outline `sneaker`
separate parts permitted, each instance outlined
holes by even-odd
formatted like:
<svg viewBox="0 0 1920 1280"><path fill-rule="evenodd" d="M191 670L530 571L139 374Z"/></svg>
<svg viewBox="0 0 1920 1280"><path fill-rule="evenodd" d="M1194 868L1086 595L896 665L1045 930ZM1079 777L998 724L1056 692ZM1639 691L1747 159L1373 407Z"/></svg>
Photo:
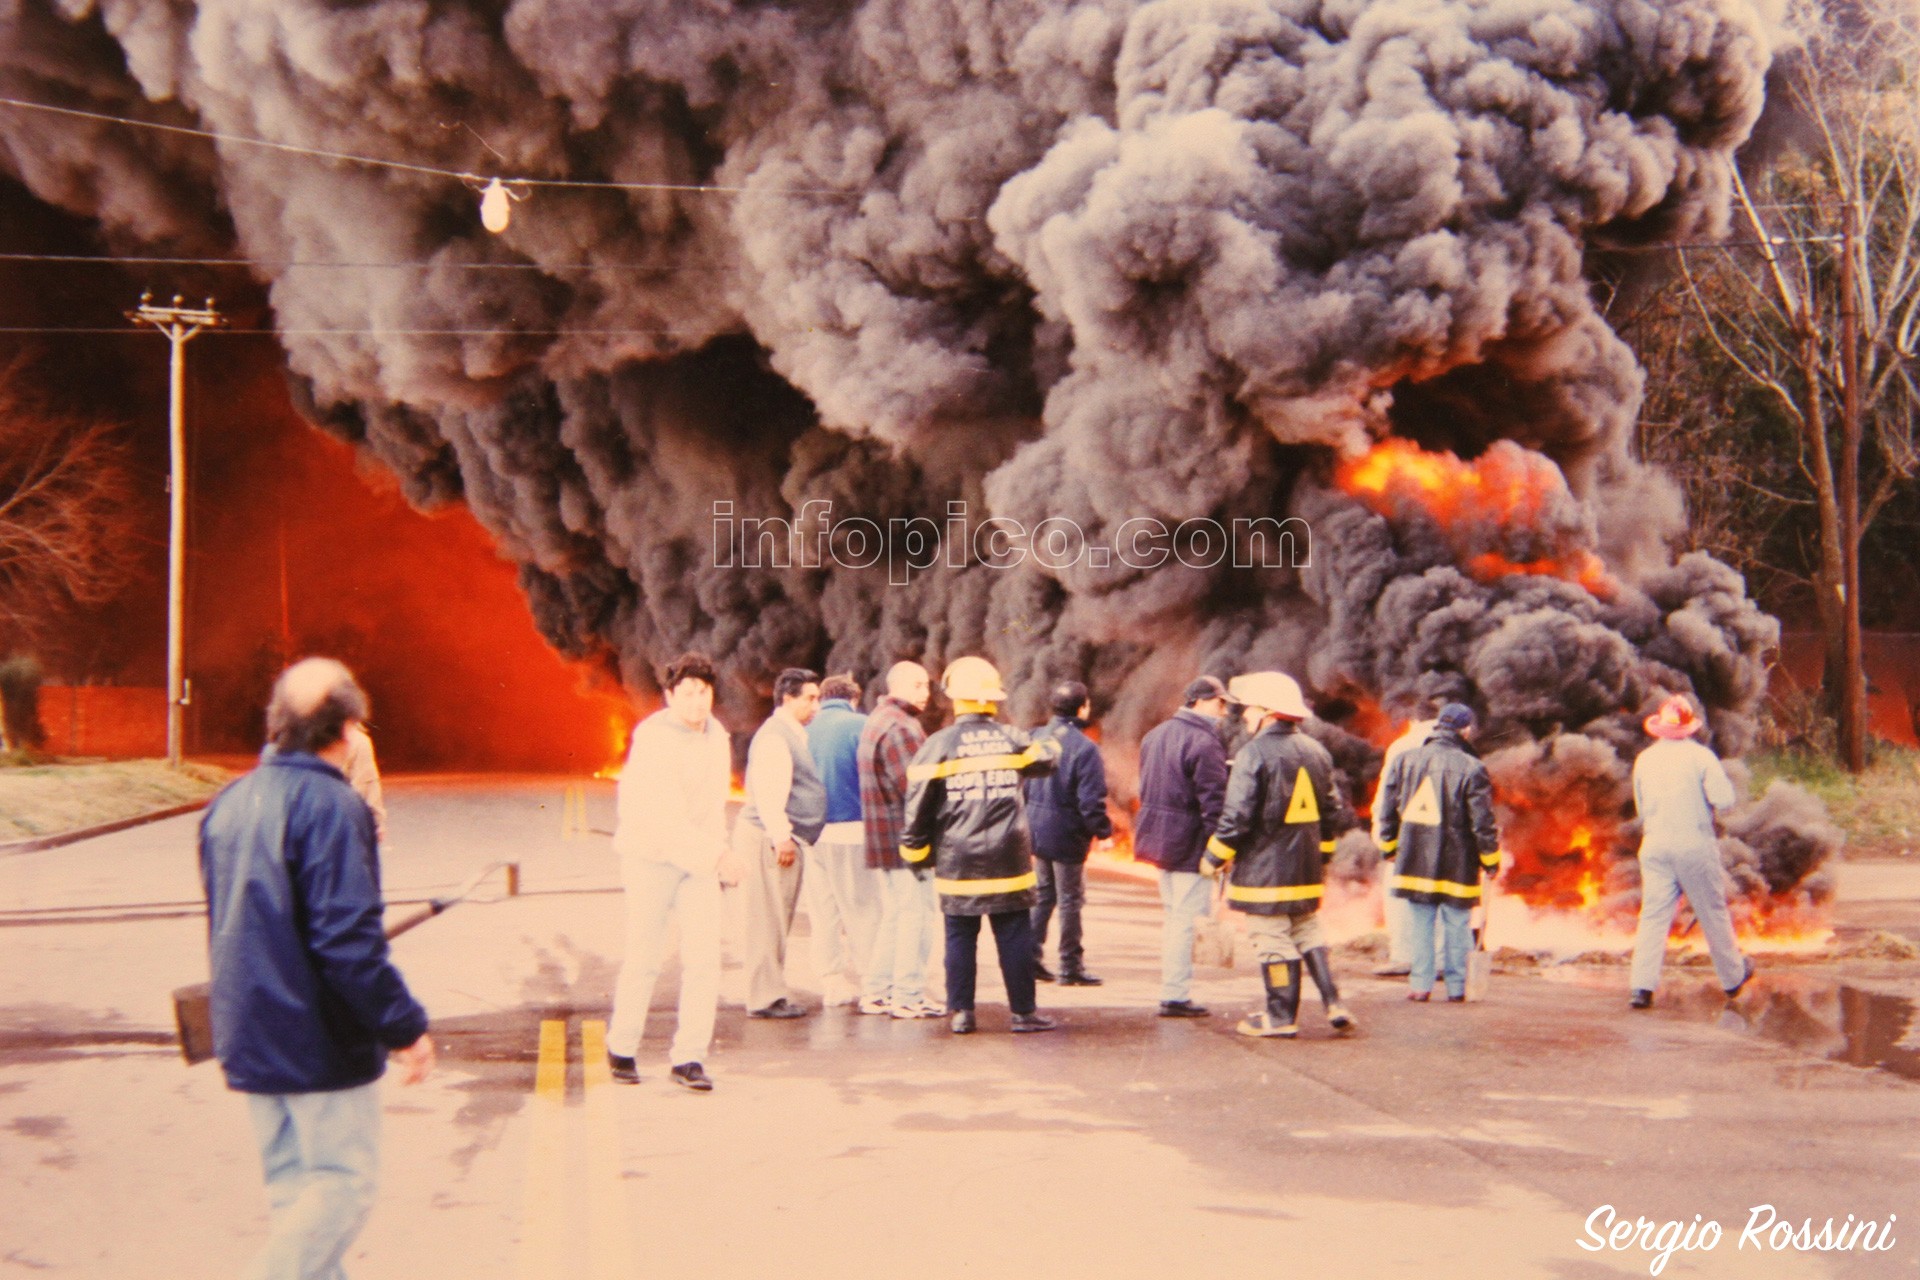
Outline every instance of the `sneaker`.
<svg viewBox="0 0 1920 1280"><path fill-rule="evenodd" d="M1057 981L1057 975L1046 967L1044 963L1036 959L1034 966L1034 976L1037 981L1051 983Z"/></svg>
<svg viewBox="0 0 1920 1280"><path fill-rule="evenodd" d="M1210 1010L1190 1000L1180 1000L1178 1001L1161 1001L1159 1008L1159 1016L1167 1018L1201 1018L1210 1016Z"/></svg>
<svg viewBox="0 0 1920 1280"><path fill-rule="evenodd" d="M1730 1000L1736 998L1756 973L1756 967L1751 958L1746 958L1744 962L1744 972L1742 978L1735 986L1725 989L1725 995Z"/></svg>
<svg viewBox="0 0 1920 1280"><path fill-rule="evenodd" d="M691 1062L671 1067L670 1078L676 1083L692 1091L705 1092L713 1090L713 1081L707 1076L700 1062Z"/></svg>
<svg viewBox="0 0 1920 1280"><path fill-rule="evenodd" d="M1259 1038L1295 1038L1298 1033L1297 1024L1279 1024L1269 1011L1263 1009L1247 1016L1237 1025L1236 1030L1241 1035Z"/></svg>
<svg viewBox="0 0 1920 1280"><path fill-rule="evenodd" d="M1450 994L1445 997L1448 1003L1463 1003L1467 1000L1464 993L1458 994Z"/></svg>
<svg viewBox="0 0 1920 1280"><path fill-rule="evenodd" d="M638 1084L640 1080L635 1057L617 1055L609 1051L606 1055L612 1079L617 1082L628 1084Z"/></svg>
<svg viewBox="0 0 1920 1280"><path fill-rule="evenodd" d="M750 1011L749 1017L759 1019L795 1019L806 1016L808 1011L803 1007L789 1000L785 997L781 997L762 1009Z"/></svg>
<svg viewBox="0 0 1920 1280"><path fill-rule="evenodd" d="M925 1019L945 1016L947 1012L945 1005L922 998L892 1006L891 1017L898 1019Z"/></svg>
<svg viewBox="0 0 1920 1280"><path fill-rule="evenodd" d="M889 1015L893 1010L892 1003L885 997L875 996L862 996L857 1004L858 1012L863 1015Z"/></svg>
<svg viewBox="0 0 1920 1280"><path fill-rule="evenodd" d="M1409 991L1406 998L1412 1002L1429 1002L1431 995L1431 991Z"/></svg>
<svg viewBox="0 0 1920 1280"><path fill-rule="evenodd" d="M1644 1010L1650 1008L1653 1003L1653 992L1645 989L1635 989L1630 996L1629 1008L1637 1010Z"/></svg>
<svg viewBox="0 0 1920 1280"><path fill-rule="evenodd" d="M955 1012L952 1017L950 1025L951 1032L956 1035L970 1034L975 1032L977 1025L974 1011L969 1009Z"/></svg>
<svg viewBox="0 0 1920 1280"><path fill-rule="evenodd" d="M1056 1021L1036 1012L1024 1014L1014 1013L1011 1018L1010 1030L1015 1033L1037 1033L1054 1029L1059 1025Z"/></svg>
<svg viewBox="0 0 1920 1280"><path fill-rule="evenodd" d="M1074 986L1095 987L1103 985L1102 979L1082 969L1075 969L1062 972L1058 980L1060 986Z"/></svg>

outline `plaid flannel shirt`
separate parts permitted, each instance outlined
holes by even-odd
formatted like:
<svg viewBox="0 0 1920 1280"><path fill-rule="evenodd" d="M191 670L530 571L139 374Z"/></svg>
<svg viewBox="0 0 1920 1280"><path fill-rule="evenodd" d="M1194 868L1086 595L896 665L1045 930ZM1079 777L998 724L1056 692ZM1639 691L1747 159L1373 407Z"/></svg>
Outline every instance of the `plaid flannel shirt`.
<svg viewBox="0 0 1920 1280"><path fill-rule="evenodd" d="M856 751L868 867L880 869L903 869L906 865L898 854L904 831L904 812L908 766L927 736L910 704L888 696L877 705L863 728Z"/></svg>

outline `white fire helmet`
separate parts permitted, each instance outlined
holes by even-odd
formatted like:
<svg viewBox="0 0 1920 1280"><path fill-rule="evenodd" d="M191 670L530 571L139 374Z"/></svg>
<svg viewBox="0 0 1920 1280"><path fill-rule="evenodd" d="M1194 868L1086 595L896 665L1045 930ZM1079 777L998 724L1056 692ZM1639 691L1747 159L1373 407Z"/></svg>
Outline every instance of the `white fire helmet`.
<svg viewBox="0 0 1920 1280"><path fill-rule="evenodd" d="M1228 684L1229 696L1239 703L1293 719L1305 719L1310 714L1298 684L1292 677L1280 672L1267 671L1247 674L1232 678Z"/></svg>
<svg viewBox="0 0 1920 1280"><path fill-rule="evenodd" d="M992 663L982 657L967 656L956 659L948 666L942 676L942 687L947 696L954 701L981 702L1003 702L1006 697L1000 674Z"/></svg>

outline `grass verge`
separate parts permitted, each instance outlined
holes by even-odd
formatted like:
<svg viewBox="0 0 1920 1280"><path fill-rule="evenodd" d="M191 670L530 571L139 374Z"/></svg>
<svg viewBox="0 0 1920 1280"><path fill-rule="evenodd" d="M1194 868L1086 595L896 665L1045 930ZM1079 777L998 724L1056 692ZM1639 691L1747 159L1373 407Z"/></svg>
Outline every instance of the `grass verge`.
<svg viewBox="0 0 1920 1280"><path fill-rule="evenodd" d="M104 824L206 799L233 775L216 767L189 763L175 771L160 761L72 762L8 757L0 761L0 843L57 834Z"/></svg>
<svg viewBox="0 0 1920 1280"><path fill-rule="evenodd" d="M1828 756L1797 750L1768 751L1749 756L1746 762L1752 771L1755 794L1761 793L1772 779L1781 778L1800 784L1819 797L1848 836L1847 852L1850 857L1911 856L1920 846L1920 751L1876 741L1867 769L1857 776L1849 774Z"/></svg>

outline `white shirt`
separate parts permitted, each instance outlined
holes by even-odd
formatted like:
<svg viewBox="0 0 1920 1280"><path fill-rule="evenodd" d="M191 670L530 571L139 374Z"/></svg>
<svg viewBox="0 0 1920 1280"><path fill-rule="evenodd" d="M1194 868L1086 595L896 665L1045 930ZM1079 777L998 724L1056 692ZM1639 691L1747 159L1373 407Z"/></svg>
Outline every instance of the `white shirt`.
<svg viewBox="0 0 1920 1280"><path fill-rule="evenodd" d="M1661 740L1646 748L1634 762L1632 777L1635 806L1644 826L1640 852L1684 852L1717 848L1712 812L1726 809L1735 802L1735 791L1717 756L1706 746L1694 740Z"/></svg>
<svg viewBox="0 0 1920 1280"><path fill-rule="evenodd" d="M665 707L637 725L618 784L615 850L621 857L671 863L693 874L713 874L726 847L725 811L730 783L731 757L728 732L711 714L703 730L694 730Z"/></svg>

